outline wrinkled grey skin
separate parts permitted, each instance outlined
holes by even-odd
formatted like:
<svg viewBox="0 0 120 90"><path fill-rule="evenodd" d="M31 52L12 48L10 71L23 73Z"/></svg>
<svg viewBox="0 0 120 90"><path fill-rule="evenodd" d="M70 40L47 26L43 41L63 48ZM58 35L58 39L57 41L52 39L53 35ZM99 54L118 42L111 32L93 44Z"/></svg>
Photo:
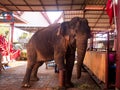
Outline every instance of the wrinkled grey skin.
<svg viewBox="0 0 120 90"><path fill-rule="evenodd" d="M59 69L59 86L62 87L72 87L73 85L71 81L72 72L74 64L75 58L75 50L77 50L77 78L80 78L81 76L81 69L83 62L87 46L87 41L90 36L90 28L88 25L88 21L84 18L75 17L68 22L64 22L61 24L54 24L40 31L39 29L34 35L33 35L28 44L27 48L27 52L28 58L27 56L28 61L27 65L26 74L25 74L22 86L25 87L30 87L30 80L39 80L39 78L37 76L37 72L39 67L46 61L51 60L55 60L56 63Z"/></svg>

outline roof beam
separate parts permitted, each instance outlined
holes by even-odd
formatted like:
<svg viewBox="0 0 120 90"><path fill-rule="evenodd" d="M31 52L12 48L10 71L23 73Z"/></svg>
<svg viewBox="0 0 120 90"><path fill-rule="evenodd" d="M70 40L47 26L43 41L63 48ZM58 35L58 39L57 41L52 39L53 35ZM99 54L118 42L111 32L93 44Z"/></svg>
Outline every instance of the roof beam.
<svg viewBox="0 0 120 90"><path fill-rule="evenodd" d="M86 5L86 1L88 0L84 0L83 4L82 5L82 9L85 10Z"/></svg>
<svg viewBox="0 0 120 90"><path fill-rule="evenodd" d="M99 21L101 17L104 13L105 7L107 6L104 6L102 13L101 13L96 22L93 28L96 26Z"/></svg>
<svg viewBox="0 0 120 90"><path fill-rule="evenodd" d="M46 12L40 12L49 24L52 24Z"/></svg>
<svg viewBox="0 0 120 90"><path fill-rule="evenodd" d="M45 11L46 11L45 6L44 6L42 1L40 0L38 1L42 4L38 6L42 6Z"/></svg>
<svg viewBox="0 0 120 90"><path fill-rule="evenodd" d="M56 0L57 10L59 10L58 4L58 0Z"/></svg>
<svg viewBox="0 0 120 90"><path fill-rule="evenodd" d="M0 11L6 11L8 10L3 7L0 7Z"/></svg>
<svg viewBox="0 0 120 90"><path fill-rule="evenodd" d="M73 0L71 0L71 5L70 9L72 10Z"/></svg>
<svg viewBox="0 0 120 90"><path fill-rule="evenodd" d="M23 0L28 7L33 11L34 11L31 7L27 2L26 0Z"/></svg>
<svg viewBox="0 0 120 90"><path fill-rule="evenodd" d="M105 6L104 8L105 4L104 6L96 5L87 5L85 8L85 10L93 10L91 11L96 10L101 10L101 11L105 10Z"/></svg>
<svg viewBox="0 0 120 90"><path fill-rule="evenodd" d="M63 17L63 13L60 13L62 14L58 17L59 18L55 20L54 23L58 23L59 20Z"/></svg>
<svg viewBox="0 0 120 90"><path fill-rule="evenodd" d="M8 11L6 10L10 11L10 9L8 8L0 2L0 6L1 4L0 9L2 11Z"/></svg>
<svg viewBox="0 0 120 90"><path fill-rule="evenodd" d="M10 5L14 6L19 10L20 10L11 0L7 0L12 4ZM5 5L4 5L5 7L7 6Z"/></svg>
<svg viewBox="0 0 120 90"><path fill-rule="evenodd" d="M39 4L28 4L31 6L52 6L56 6L56 4L47 4L43 5L42 1L40 0L39 0L41 3L41 5ZM71 4L62 4L58 4L58 6L70 6ZM15 6L26 6L28 5L22 4L15 4ZM14 6L11 4L4 4L4 6ZM71 5L83 5L83 3L81 4L73 4ZM95 5L90 5L93 6L97 6ZM99 4L98 6L100 6Z"/></svg>

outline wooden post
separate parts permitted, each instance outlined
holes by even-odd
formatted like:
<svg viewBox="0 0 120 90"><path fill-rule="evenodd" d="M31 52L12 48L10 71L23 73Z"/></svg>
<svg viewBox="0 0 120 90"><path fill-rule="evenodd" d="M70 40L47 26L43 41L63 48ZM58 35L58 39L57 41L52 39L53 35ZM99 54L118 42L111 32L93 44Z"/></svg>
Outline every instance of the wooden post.
<svg viewBox="0 0 120 90"><path fill-rule="evenodd" d="M0 72L1 74L2 65L1 60L2 62L2 55L0 51Z"/></svg>
<svg viewBox="0 0 120 90"><path fill-rule="evenodd" d="M11 45L13 43L13 39L14 27L14 22L11 22L10 27L11 25Z"/></svg>

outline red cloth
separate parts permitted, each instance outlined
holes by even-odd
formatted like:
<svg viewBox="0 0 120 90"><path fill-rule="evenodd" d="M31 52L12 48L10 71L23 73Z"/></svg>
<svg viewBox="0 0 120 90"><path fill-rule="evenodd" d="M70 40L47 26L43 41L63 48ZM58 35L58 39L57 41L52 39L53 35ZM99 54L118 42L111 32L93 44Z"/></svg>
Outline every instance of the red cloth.
<svg viewBox="0 0 120 90"><path fill-rule="evenodd" d="M3 56L7 56L8 54L8 42L6 41L4 36L2 35L0 35L0 47L2 51L1 51Z"/></svg>
<svg viewBox="0 0 120 90"><path fill-rule="evenodd" d="M20 56L20 50L14 50L12 44L10 42L10 49L9 51L9 47L8 43L3 35L0 35L0 51L2 55L3 56L7 56L10 52L10 57L11 59L15 59Z"/></svg>
<svg viewBox="0 0 120 90"><path fill-rule="evenodd" d="M110 26L112 24L113 14L113 9L112 0L108 0L106 6L106 10L110 20L109 19Z"/></svg>
<svg viewBox="0 0 120 90"><path fill-rule="evenodd" d="M20 50L14 50L10 55L10 59L13 60L11 59L15 59L20 56Z"/></svg>
<svg viewBox="0 0 120 90"><path fill-rule="evenodd" d="M0 54L3 50L0 46Z"/></svg>
<svg viewBox="0 0 120 90"><path fill-rule="evenodd" d="M112 24L113 18L113 17L116 17L117 16L118 12L117 7L118 9L118 5L116 4L118 4L117 0L112 1L114 0L108 0L106 6L106 11L108 15L110 20L109 19L110 26ZM116 16L114 16L115 14ZM116 19L117 18L115 18L115 19Z"/></svg>

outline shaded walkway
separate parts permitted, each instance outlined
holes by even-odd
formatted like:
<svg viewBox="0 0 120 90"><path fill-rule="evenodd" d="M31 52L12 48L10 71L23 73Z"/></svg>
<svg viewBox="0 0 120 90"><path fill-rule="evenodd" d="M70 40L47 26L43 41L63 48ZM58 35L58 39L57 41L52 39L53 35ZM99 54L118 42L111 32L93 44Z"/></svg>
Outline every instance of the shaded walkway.
<svg viewBox="0 0 120 90"><path fill-rule="evenodd" d="M2 71L2 74L0 74L0 90L57 90L58 86L58 74L54 73L54 71L53 67L48 67L48 69L45 68L45 63L43 66L39 68L38 76L40 79L39 81L35 82L32 81L31 84L33 86L28 89L26 88L21 88L21 84L25 73L26 65L26 61L15 61L9 64L11 65L9 66L13 67ZM82 76L80 80L77 80L76 77L75 67L74 66L74 71L73 73L72 80L75 85L75 88L70 88L66 90L100 90L95 83L86 72L82 72Z"/></svg>

